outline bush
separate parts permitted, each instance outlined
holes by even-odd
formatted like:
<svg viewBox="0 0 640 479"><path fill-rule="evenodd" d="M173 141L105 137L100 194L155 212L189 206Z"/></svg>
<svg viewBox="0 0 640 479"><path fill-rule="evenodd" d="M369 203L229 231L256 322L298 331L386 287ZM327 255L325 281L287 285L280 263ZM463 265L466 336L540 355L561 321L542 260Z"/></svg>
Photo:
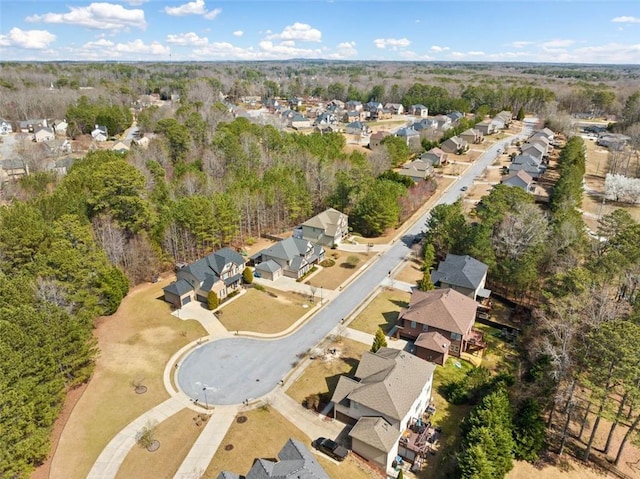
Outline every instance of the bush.
<svg viewBox="0 0 640 479"><path fill-rule="evenodd" d="M320 395L316 393L317 394L311 394L304 399L303 404L307 409L315 410L319 407L320 401Z"/></svg>
<svg viewBox="0 0 640 479"><path fill-rule="evenodd" d="M320 263L321 266L326 268L331 267L335 265L335 261L331 259L327 258Z"/></svg>
<svg viewBox="0 0 640 479"><path fill-rule="evenodd" d="M227 295L226 300L228 300L240 294L240 291L238 290L236 290Z"/></svg>
<svg viewBox="0 0 640 479"><path fill-rule="evenodd" d="M345 263L347 266L347 267L352 269L355 268L360 261L360 258L356 256L350 256L346 259Z"/></svg>
<svg viewBox="0 0 640 479"><path fill-rule="evenodd" d="M210 291L207 297L207 305L209 310L215 310L220 304L220 300L218 296L214 291Z"/></svg>
<svg viewBox="0 0 640 479"><path fill-rule="evenodd" d="M249 267L245 267L243 271L242 276L244 283L248 284L252 284L254 279L254 276L252 271Z"/></svg>
<svg viewBox="0 0 640 479"><path fill-rule="evenodd" d="M259 284L252 284L253 288L259 291L265 292L266 291L265 287Z"/></svg>

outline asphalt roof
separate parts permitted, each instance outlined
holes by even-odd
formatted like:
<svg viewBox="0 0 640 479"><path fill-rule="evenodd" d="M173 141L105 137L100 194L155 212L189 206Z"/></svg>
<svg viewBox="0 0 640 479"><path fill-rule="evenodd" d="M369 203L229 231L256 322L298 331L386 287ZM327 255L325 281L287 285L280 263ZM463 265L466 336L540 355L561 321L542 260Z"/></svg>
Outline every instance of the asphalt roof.
<svg viewBox="0 0 640 479"><path fill-rule="evenodd" d="M433 283L444 282L450 285L473 289L475 290L482 282L485 278L488 269L487 265L468 255L463 256L459 255L447 254L445 260L439 263L437 271L433 271L431 275Z"/></svg>
<svg viewBox="0 0 640 479"><path fill-rule="evenodd" d="M419 324L425 324L431 327L464 335L469 331L475 320L478 303L471 298L451 288L433 290L425 292L414 290L411 297L409 308L403 311L402 316L404 320L414 321Z"/></svg>

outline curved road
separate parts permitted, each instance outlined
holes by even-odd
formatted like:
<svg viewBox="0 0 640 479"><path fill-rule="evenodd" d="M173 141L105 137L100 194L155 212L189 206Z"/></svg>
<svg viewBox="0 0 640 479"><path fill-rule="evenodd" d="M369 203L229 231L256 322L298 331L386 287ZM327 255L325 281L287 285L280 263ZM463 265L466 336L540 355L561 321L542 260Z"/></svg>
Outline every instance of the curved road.
<svg viewBox="0 0 640 479"><path fill-rule="evenodd" d="M334 300L330 302L304 325L291 335L277 340L265 340L239 337L219 340L199 346L183 360L178 371L177 381L179 386L189 397L202 403L225 405L242 403L245 399L258 398L268 393L277 386L298 360L298 354L303 353L314 347L323 339L371 293L389 273L403 261L409 252L414 236L421 233L430 213L426 213L410 226L405 235L371 265ZM475 177L479 176L493 161L501 150L513 139L523 139L529 136L537 121L532 119L527 122L519 135L502 140L493 145L457 180L444 193L436 204L453 203L460 196L462 186L472 186Z"/></svg>

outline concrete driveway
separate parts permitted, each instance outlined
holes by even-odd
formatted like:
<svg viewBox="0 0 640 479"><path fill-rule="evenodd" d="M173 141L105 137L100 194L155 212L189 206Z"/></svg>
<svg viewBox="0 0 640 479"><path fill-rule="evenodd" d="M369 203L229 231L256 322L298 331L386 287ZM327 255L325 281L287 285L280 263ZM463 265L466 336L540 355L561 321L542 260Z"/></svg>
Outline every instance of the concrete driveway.
<svg viewBox="0 0 640 479"><path fill-rule="evenodd" d="M415 235L422 232L430 213L426 213L408 228L407 232L385 252L334 299L298 330L285 338L273 340L264 340L240 337L233 337L207 343L197 347L183 360L178 370L177 384L192 399L211 404L229 405L241 403L246 399L258 398L272 391L298 362L301 355L313 348L327 336L338 324L361 304L395 268L399 266L410 252ZM461 187L470 185L493 161L501 149L514 138L523 139L530 134L535 123L530 121L519 135L502 140L493 145L456 181L442 195L436 204L453 203L461 194Z"/></svg>

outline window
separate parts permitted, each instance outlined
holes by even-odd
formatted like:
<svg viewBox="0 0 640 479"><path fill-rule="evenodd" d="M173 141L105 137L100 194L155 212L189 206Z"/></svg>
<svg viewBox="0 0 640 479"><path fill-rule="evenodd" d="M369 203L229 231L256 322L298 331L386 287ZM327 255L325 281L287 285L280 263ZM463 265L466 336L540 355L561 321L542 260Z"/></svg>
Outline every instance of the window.
<svg viewBox="0 0 640 479"><path fill-rule="evenodd" d="M429 330L429 329L428 325L424 324L422 329L424 330L422 331L426 331L425 332Z"/></svg>
<svg viewBox="0 0 640 479"><path fill-rule="evenodd" d="M411 328L414 329L416 328L416 321L411 321Z"/></svg>
<svg viewBox="0 0 640 479"><path fill-rule="evenodd" d="M451 338L454 340L460 340L462 339L462 335L457 333L452 332L451 334Z"/></svg>

